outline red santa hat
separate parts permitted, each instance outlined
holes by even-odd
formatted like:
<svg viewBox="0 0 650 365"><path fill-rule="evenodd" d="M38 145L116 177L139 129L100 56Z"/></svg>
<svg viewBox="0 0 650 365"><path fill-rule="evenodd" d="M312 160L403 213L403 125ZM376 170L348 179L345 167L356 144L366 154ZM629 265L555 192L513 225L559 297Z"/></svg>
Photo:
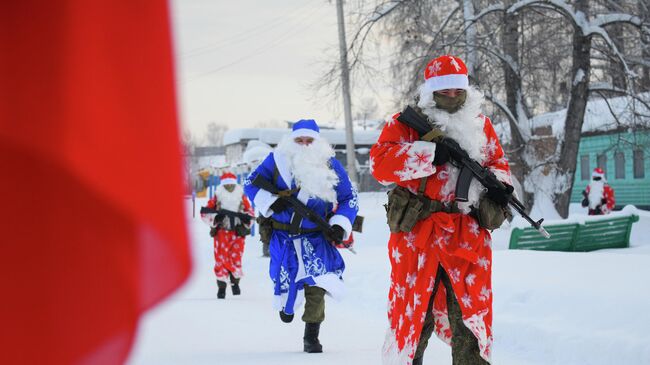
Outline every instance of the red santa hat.
<svg viewBox="0 0 650 365"><path fill-rule="evenodd" d="M222 173L220 180L220 185L233 184L237 184L237 180L236 176L233 173L227 172L223 174Z"/></svg>
<svg viewBox="0 0 650 365"><path fill-rule="evenodd" d="M443 55L432 60L428 63L424 71L425 82L421 89L431 92L447 89L469 89L468 73L467 68L462 59L451 55Z"/></svg>
<svg viewBox="0 0 650 365"><path fill-rule="evenodd" d="M605 173L603 169L599 167L598 167L594 169L592 173L592 179L595 177L599 177L603 179L605 178Z"/></svg>

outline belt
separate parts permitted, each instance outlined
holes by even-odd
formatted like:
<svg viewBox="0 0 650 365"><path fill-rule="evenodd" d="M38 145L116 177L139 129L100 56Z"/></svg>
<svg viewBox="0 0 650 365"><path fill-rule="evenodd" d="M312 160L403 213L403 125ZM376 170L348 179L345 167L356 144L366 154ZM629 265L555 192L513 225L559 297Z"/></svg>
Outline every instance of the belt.
<svg viewBox="0 0 650 365"><path fill-rule="evenodd" d="M423 203L423 207L421 213L420 219L426 218L431 214L439 212L452 213L460 213L462 212L455 201L450 204L437 200L433 200L422 196L418 196L418 199Z"/></svg>
<svg viewBox="0 0 650 365"><path fill-rule="evenodd" d="M417 220L425 219L434 213L441 212L450 214L455 213L460 213L465 214L458 206L457 202L445 203L438 200L434 200L427 198L423 196L418 196L418 199L423 202L424 205ZM468 215L478 220L478 214L477 210L472 206Z"/></svg>
<svg viewBox="0 0 650 365"><path fill-rule="evenodd" d="M290 224L287 224L279 222L273 219L272 220L272 226L274 230L280 230L287 231L293 234L301 234L317 232L323 231L319 228L311 228L307 229L303 228L299 228L297 231L293 230Z"/></svg>

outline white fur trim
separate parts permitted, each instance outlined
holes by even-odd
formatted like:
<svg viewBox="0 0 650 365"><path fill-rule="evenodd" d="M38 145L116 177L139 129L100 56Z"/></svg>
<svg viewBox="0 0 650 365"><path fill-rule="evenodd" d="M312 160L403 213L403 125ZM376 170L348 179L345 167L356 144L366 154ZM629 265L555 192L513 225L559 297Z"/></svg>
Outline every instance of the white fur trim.
<svg viewBox="0 0 650 365"><path fill-rule="evenodd" d="M220 180L220 185L233 184L237 184L237 180L232 178L228 178Z"/></svg>
<svg viewBox="0 0 650 365"><path fill-rule="evenodd" d="M290 170L290 165L289 158L285 154L281 152L276 150L274 153L274 159L280 176L290 190L292 181L292 176Z"/></svg>
<svg viewBox="0 0 650 365"><path fill-rule="evenodd" d="M405 347L401 350L399 350L396 338L396 334L394 330L389 328L387 331L382 351L382 365L408 365L412 364L412 357L417 347L407 340Z"/></svg>
<svg viewBox="0 0 650 365"><path fill-rule="evenodd" d="M256 209L265 217L272 216L273 212L270 207L278 198L278 197L263 189L259 189L253 200Z"/></svg>
<svg viewBox="0 0 650 365"><path fill-rule="evenodd" d="M306 277L306 273L303 260L302 251L302 239L300 238L294 238L293 241L294 249L296 253L298 264L298 268L296 276L296 281L300 280ZM293 221L293 215L292 217L291 221L292 219ZM294 215L297 213L293 213Z"/></svg>
<svg viewBox="0 0 650 365"><path fill-rule="evenodd" d="M477 339L480 351L480 355L483 359L489 363L491 360L492 338L487 336L487 332L486 325L484 321L484 317L488 311L486 310L473 315L466 319L462 319L465 325L473 334Z"/></svg>
<svg viewBox="0 0 650 365"><path fill-rule="evenodd" d="M432 92L447 89L468 89L469 85L468 76L464 74L447 74L449 75L438 76L434 76L426 80L424 84L424 88L430 92Z"/></svg>
<svg viewBox="0 0 650 365"><path fill-rule="evenodd" d="M301 129L293 130L291 134L292 138L303 137L319 138L319 132L310 129L302 128Z"/></svg>
<svg viewBox="0 0 650 365"><path fill-rule="evenodd" d="M329 223L331 227L335 224L340 226L344 229L345 233L344 240L348 240L350 236L352 231L352 225L348 218L343 215L338 214L334 214L329 220Z"/></svg>
<svg viewBox="0 0 650 365"><path fill-rule="evenodd" d="M407 154L407 158L404 165L404 169L400 173L401 181L416 179L431 175L435 173L436 167L432 165L435 155L436 144L432 142L422 141L414 141L406 152ZM426 156L425 161L421 158Z"/></svg>
<svg viewBox="0 0 650 365"><path fill-rule="evenodd" d="M284 293L280 295L274 295L273 302L273 308L278 311L282 310L286 305L288 297L288 293ZM298 290L294 304L294 315L295 313L295 309L300 307L304 301L304 290Z"/></svg>
<svg viewBox="0 0 650 365"><path fill-rule="evenodd" d="M316 286L320 287L326 290L328 294L337 300L341 299L345 293L345 286L339 276L333 273L325 273L327 274L312 277ZM297 256L298 266L296 277L296 281L302 280L308 276L305 270L302 253L302 238L297 238L293 240L294 248ZM294 306L295 309L298 306Z"/></svg>
<svg viewBox="0 0 650 365"><path fill-rule="evenodd" d="M338 301L342 299L345 295L345 286L343 282L339 277L339 276L333 273L329 273L313 277L316 286L325 289L330 296L334 299Z"/></svg>
<svg viewBox="0 0 650 365"><path fill-rule="evenodd" d="M309 199L310 198L308 193L307 193L302 189L300 190L299 190L297 195L297 199L306 205Z"/></svg>
<svg viewBox="0 0 650 365"><path fill-rule="evenodd" d="M594 171L593 173L592 171L592 178L595 177L600 177L604 179L605 175L604 173L599 173Z"/></svg>

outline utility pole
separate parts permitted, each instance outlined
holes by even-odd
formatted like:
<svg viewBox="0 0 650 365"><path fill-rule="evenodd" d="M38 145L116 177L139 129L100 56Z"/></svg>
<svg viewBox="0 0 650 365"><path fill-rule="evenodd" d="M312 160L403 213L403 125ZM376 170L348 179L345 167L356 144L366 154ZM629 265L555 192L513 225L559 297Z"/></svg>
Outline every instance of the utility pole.
<svg viewBox="0 0 650 365"><path fill-rule="evenodd" d="M353 133L350 90L349 71L347 56L347 46L345 34L345 29L343 9L343 0L337 0L337 12L340 54L340 58L341 78L344 109L346 140L347 170L350 179L356 187L358 183L356 167L356 158Z"/></svg>

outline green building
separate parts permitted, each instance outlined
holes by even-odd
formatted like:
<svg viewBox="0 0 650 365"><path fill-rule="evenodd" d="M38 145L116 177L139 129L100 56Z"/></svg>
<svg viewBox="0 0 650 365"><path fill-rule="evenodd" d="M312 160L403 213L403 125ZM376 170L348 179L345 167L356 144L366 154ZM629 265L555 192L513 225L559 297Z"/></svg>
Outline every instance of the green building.
<svg viewBox="0 0 650 365"><path fill-rule="evenodd" d="M631 130L626 127L621 127L612 130L583 132L579 146L576 171L572 193L571 202L579 203L582 199L582 192L590 181L593 169L600 166L605 172L607 180L614 190L617 209L629 204L645 209L650 209L650 129Z"/></svg>

